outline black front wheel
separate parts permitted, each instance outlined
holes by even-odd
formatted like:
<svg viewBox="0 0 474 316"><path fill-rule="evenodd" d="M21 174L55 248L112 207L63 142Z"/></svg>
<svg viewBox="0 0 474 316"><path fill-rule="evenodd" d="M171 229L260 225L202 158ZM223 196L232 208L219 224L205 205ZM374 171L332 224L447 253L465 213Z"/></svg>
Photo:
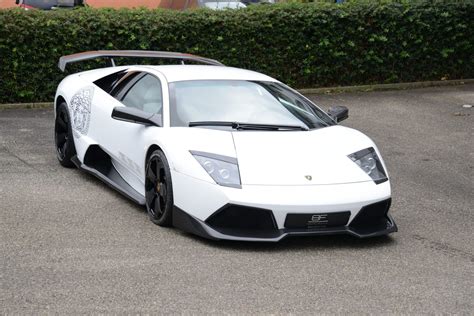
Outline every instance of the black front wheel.
<svg viewBox="0 0 474 316"><path fill-rule="evenodd" d="M161 226L172 226L173 195L170 169L166 158L164 154L161 150L155 150L150 156L147 162L146 170L145 189L146 207L150 220L154 223Z"/></svg>
<svg viewBox="0 0 474 316"><path fill-rule="evenodd" d="M71 168L75 166L71 160L71 158L76 154L70 119L69 113L67 108L67 104L63 101L57 108L55 123L55 145L57 157L60 163L64 167Z"/></svg>

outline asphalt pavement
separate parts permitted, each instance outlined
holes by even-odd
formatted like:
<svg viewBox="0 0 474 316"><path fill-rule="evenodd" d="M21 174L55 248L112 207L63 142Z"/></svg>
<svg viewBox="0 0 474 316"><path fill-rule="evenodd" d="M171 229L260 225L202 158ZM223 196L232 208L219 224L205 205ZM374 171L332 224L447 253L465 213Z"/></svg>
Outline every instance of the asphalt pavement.
<svg viewBox="0 0 474 316"><path fill-rule="evenodd" d="M152 224L144 211L96 179L75 169L64 169L57 163L53 146L53 111L49 110L0 110L0 314L88 313L283 314L347 313L366 314L406 313L473 314L474 304L474 108L463 108L464 103L474 105L474 85L394 91L309 96L320 106L347 105L351 116L342 124L361 130L376 142L384 157L391 177L393 200L391 212L400 230L389 237L361 240L348 236L290 238L276 244L210 241Z"/></svg>

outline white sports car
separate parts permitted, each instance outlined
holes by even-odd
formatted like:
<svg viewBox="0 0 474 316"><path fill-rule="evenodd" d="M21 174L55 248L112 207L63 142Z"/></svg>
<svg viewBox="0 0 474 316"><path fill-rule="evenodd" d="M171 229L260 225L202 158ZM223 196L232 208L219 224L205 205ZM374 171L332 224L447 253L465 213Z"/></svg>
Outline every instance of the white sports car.
<svg viewBox="0 0 474 316"><path fill-rule="evenodd" d="M93 51L61 57L59 66L63 71L68 63L106 57L111 67L77 73L66 77L58 86L55 98L55 143L59 162L66 167L77 167L92 174L140 205L145 205L151 222L163 226L173 226L206 238L255 241L278 241L290 235L350 234L359 237L372 237L397 231L396 225L388 213L391 201L390 183L384 162L375 144L365 135L355 130L336 124L349 116L346 107L333 107L326 113L299 93L271 77L252 71L227 67L214 60L186 54L144 51ZM114 57L144 57L180 60L182 64L153 66L115 66Z"/></svg>

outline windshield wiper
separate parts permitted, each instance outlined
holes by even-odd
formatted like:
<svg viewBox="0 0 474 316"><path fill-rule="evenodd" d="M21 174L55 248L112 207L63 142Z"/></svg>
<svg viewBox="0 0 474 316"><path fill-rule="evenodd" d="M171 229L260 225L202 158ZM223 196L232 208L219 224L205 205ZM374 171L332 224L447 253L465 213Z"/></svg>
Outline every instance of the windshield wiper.
<svg viewBox="0 0 474 316"><path fill-rule="evenodd" d="M237 130L276 130L274 131L283 130L301 130L306 131L309 129L303 126L295 125L277 125L269 124L247 123L236 122L218 121L196 121L189 123L189 127L208 126L223 126L230 127Z"/></svg>

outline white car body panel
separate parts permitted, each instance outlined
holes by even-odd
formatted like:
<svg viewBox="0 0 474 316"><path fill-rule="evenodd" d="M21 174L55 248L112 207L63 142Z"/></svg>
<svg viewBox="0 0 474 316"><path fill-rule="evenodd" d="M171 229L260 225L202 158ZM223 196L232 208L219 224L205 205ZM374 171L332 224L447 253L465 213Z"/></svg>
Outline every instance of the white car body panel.
<svg viewBox="0 0 474 316"><path fill-rule="evenodd" d="M304 185L327 184L339 184L372 181L370 177L359 168L354 168L354 164L347 156L361 148L374 147L373 142L364 135L351 129L340 126L334 126L306 132L248 132L234 133L235 146L238 152L239 165L241 169L242 184L249 185ZM310 175L313 179L309 182L304 175Z"/></svg>
<svg viewBox="0 0 474 316"><path fill-rule="evenodd" d="M290 212L297 213L326 213L339 212L343 210L351 211L351 221L363 206L386 199L391 193L390 186L388 182L377 185L372 181L356 183L332 185L273 186L261 185L242 185L242 189L238 189L222 187L214 183L191 177L181 173L173 172L174 203L183 210L192 209L195 217L203 221L207 219L217 209L227 204L233 204L244 205L259 208L267 208L273 211L279 229L284 228L285 215ZM199 199L189 198L199 196Z"/></svg>
<svg viewBox="0 0 474 316"><path fill-rule="evenodd" d="M214 66L209 66L189 65L185 66L179 65L167 65L165 66L149 66L149 69L158 71L166 77L168 82L195 80L242 80L261 81L278 82L277 80L266 75L253 71L230 67Z"/></svg>
<svg viewBox="0 0 474 316"><path fill-rule="evenodd" d="M170 100L168 84L172 82L191 80L247 80L279 82L273 78L251 71L228 67L176 65L171 66L127 66L99 69L68 76L57 87L55 107L61 97L67 102L73 124L74 138L78 161L84 165L85 154L91 145L97 145L111 157L112 164L124 180L139 194L145 196L145 171L148 150L153 146L159 147L167 157L171 171L175 206L188 213L191 217L204 223L214 213L225 205L232 204L268 209L273 212L278 229L285 229L285 219L288 213L329 213L350 211L349 224L364 206L391 198L390 181L377 184L347 156L364 148L373 147L386 170L385 165L375 144L365 135L355 130L338 125L307 131L240 131L222 130L199 127L170 127ZM160 79L162 85L163 105L163 127L149 126L116 120L111 117L113 109L124 105L92 82L120 70L147 72ZM191 151L205 152L237 159L240 171L241 189L218 185L192 155ZM83 133L75 129L76 120L81 119L71 104L74 97L85 89L92 89L90 112L84 116L89 120L87 132ZM251 238L247 240L261 240L258 238ZM237 239L231 236L227 239Z"/></svg>

